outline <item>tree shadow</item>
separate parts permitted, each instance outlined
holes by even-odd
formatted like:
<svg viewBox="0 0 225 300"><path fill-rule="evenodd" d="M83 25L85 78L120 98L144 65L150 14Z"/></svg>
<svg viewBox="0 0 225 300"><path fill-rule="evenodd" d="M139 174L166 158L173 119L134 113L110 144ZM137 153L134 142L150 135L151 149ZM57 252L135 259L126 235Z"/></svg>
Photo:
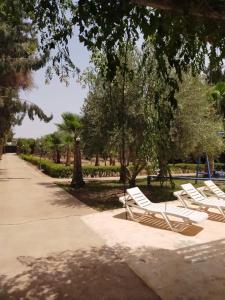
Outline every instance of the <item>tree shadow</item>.
<svg viewBox="0 0 225 300"><path fill-rule="evenodd" d="M224 299L225 289L225 278L224 271L225 263L223 259L225 254L225 238L206 243L191 245L174 250L145 247L134 249L117 245L112 248L105 246L98 248L92 248L88 250L67 251L50 254L46 257L35 258L28 256L21 256L17 259L28 268L14 277L0 276L0 300L7 300L29 299L80 300L92 299L101 300L134 300L139 299L154 300L162 298L171 300L178 299ZM129 263L136 273L148 283L155 291L146 286L140 278L135 275L124 261Z"/></svg>
<svg viewBox="0 0 225 300"><path fill-rule="evenodd" d="M79 199L69 193L54 183L50 182L38 182L38 185L44 186L46 188L51 190L53 194L53 196L51 200L49 200L50 205L66 207L75 208L79 208L86 207L85 204L80 201L79 200Z"/></svg>
<svg viewBox="0 0 225 300"><path fill-rule="evenodd" d="M92 190L87 186L80 188L76 189L72 188L71 189L69 185L65 185L57 182L39 182L38 184L52 190L55 196L50 202L51 206L52 205L67 207L76 207L80 206L85 207L91 207L98 210L105 210L117 208L122 207L122 206L118 200L118 189L112 191L107 187L101 191L97 188ZM120 194L122 192L119 190Z"/></svg>
<svg viewBox="0 0 225 300"><path fill-rule="evenodd" d="M29 257L18 257L18 260L23 264L29 268L20 274L10 278L4 277L0 277L0 286L1 290L0 297L1 300L6 300L10 299L14 300L23 299L42 299L40 300L55 299L62 300L66 299L70 300L75 299L79 300L86 299L106 300L109 299L134 300L138 299L155 300L161 299L150 289L132 272L123 260L119 258L111 248L105 247L100 248L93 248L89 250L67 251L50 255L46 257L37 258Z"/></svg>

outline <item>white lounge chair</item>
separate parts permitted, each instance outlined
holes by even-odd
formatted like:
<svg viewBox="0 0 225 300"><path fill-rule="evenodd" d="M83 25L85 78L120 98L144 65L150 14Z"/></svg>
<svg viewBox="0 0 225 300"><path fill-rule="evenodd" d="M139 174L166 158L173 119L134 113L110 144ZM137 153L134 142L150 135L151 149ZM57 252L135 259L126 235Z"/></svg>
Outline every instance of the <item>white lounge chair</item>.
<svg viewBox="0 0 225 300"><path fill-rule="evenodd" d="M225 199L225 193L211 180L206 180L208 181L204 181L204 183L207 189L218 198L220 198Z"/></svg>
<svg viewBox="0 0 225 300"><path fill-rule="evenodd" d="M196 204L202 208L203 209L215 208L219 210L219 211L225 219L225 200L219 199L218 198L213 196L209 197L207 197L201 194L192 184L188 183L189 184L185 184L181 185L182 188L188 196L187 198L186 196L182 197L182 193L178 194L179 193L173 194L177 196L179 200L181 200L185 207L188 207L185 200L188 200L195 204Z"/></svg>
<svg viewBox="0 0 225 300"><path fill-rule="evenodd" d="M169 226L172 231L179 232L173 225L169 217L170 216L181 218L185 224L200 223L208 218L207 214L203 212L199 212L191 209L179 207L174 206L167 203L153 203L142 193L138 187L127 189L127 195L119 197L119 201L123 204L130 216L132 220L140 222L140 220L134 216L132 208L137 208L145 212L145 214L155 215L157 214L161 215Z"/></svg>

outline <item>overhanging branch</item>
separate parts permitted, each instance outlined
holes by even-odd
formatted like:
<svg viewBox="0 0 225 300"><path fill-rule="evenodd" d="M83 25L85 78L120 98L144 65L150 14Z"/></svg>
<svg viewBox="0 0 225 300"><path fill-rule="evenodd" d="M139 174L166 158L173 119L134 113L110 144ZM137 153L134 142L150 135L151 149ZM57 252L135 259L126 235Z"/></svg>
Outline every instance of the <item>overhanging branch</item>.
<svg viewBox="0 0 225 300"><path fill-rule="evenodd" d="M156 9L164 10L173 12L181 14L186 14L188 13L193 16L198 17L206 18L216 20L221 20L225 21L225 0L223 5L217 1L215 1L212 5L212 1L202 0L197 5L195 0L195 2L190 0L186 1L168 0L131 0L135 3L140 5L149 6Z"/></svg>

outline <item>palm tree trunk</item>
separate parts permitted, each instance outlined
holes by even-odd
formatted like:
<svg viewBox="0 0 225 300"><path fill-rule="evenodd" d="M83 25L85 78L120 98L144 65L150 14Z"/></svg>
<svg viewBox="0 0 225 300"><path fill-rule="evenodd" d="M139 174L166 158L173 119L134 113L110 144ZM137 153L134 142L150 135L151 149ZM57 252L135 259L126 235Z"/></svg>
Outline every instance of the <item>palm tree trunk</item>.
<svg viewBox="0 0 225 300"><path fill-rule="evenodd" d="M71 184L71 186L78 188L82 187L86 184L85 183L83 179L82 169L81 160L80 143L80 142L78 139L74 138L74 161L73 176Z"/></svg>
<svg viewBox="0 0 225 300"><path fill-rule="evenodd" d="M66 166L70 166L71 160L71 153L70 146L67 146L66 157Z"/></svg>
<svg viewBox="0 0 225 300"><path fill-rule="evenodd" d="M57 149L56 152L56 163L59 164L60 164L61 160L61 154L59 149Z"/></svg>

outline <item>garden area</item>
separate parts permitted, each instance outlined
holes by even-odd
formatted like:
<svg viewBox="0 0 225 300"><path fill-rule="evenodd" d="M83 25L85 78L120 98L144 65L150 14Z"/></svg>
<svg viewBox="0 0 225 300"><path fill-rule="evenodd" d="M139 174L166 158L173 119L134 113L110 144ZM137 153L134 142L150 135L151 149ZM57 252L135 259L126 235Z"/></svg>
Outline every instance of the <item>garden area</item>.
<svg viewBox="0 0 225 300"><path fill-rule="evenodd" d="M225 288L225 95L225 0L107 0L26 0L0 0L0 246L0 299L92 300L224 300Z"/></svg>

